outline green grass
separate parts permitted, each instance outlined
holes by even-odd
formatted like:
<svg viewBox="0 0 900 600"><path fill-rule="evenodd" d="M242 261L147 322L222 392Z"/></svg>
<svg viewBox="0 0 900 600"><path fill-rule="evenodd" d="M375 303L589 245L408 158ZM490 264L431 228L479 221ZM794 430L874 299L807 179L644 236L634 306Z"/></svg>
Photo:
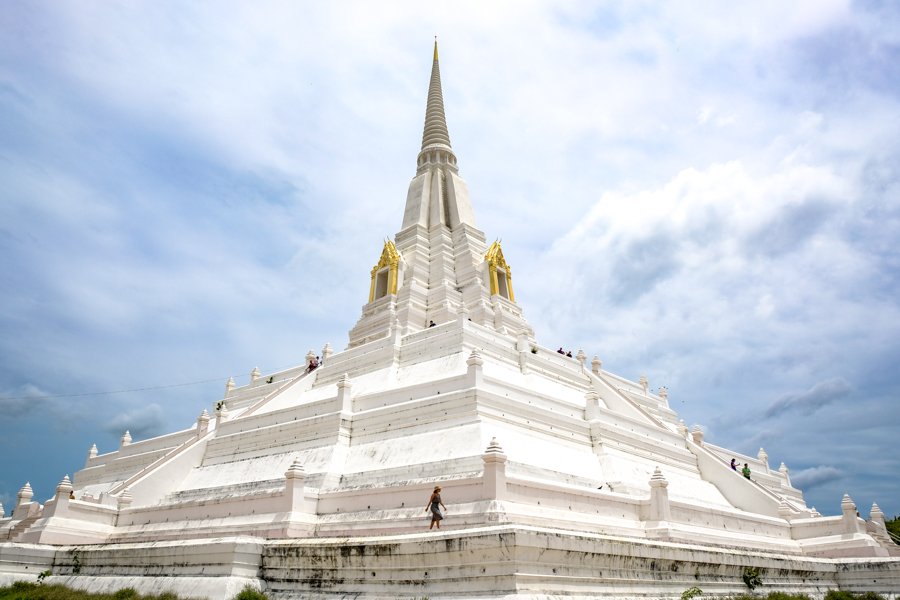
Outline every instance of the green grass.
<svg viewBox="0 0 900 600"><path fill-rule="evenodd" d="M140 594L132 588L124 588L112 593L90 593L57 584L42 584L19 581L8 587L0 588L0 600L189 600L170 592L154 595L146 595ZM233 600L269 600L265 594L252 589L248 586L237 595Z"/></svg>
<svg viewBox="0 0 900 600"><path fill-rule="evenodd" d="M770 592L767 596L750 595L746 594L735 596L730 596L728 600L812 600L805 594L790 594L779 592ZM825 596L825 600L885 600L883 596L870 592L858 594L844 591L839 591L831 590Z"/></svg>
<svg viewBox="0 0 900 600"><path fill-rule="evenodd" d="M188 600L169 592L156 595L142 595L132 588L124 588L112 593L90 593L56 584L41 584L21 581L0 589L0 600ZM764 596L747 594L729 597L729 600L811 600L806 594L788 594L780 592L771 592ZM870 592L859 594L833 590L826 593L825 600L885 600L883 596ZM268 600L268 596L247 586L231 600Z"/></svg>
<svg viewBox="0 0 900 600"><path fill-rule="evenodd" d="M824 600L885 600L882 596L872 592L868 592L859 594L843 591L836 591L832 590L827 593Z"/></svg>
<svg viewBox="0 0 900 600"><path fill-rule="evenodd" d="M765 596L747 595L731 596L728 600L811 600L809 596L804 594L789 594L778 592L771 592Z"/></svg>

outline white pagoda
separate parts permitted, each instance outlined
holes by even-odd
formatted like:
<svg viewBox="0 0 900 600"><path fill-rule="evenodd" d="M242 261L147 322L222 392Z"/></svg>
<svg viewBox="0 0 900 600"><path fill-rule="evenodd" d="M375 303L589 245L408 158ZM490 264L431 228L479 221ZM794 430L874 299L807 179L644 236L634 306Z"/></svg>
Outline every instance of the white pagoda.
<svg viewBox="0 0 900 600"><path fill-rule="evenodd" d="M447 132L436 44L422 141L399 232L385 244L371 272L367 301L342 353L327 345L296 368L274 373L252 372L248 386L226 385L225 393L186 430L136 442L126 431L118 448L102 454L92 446L83 469L62 479L55 496L40 505L26 482L10 515L0 514L0 584L52 570L51 579L86 589L108 590L129 586L145 591L173 590L187 596L228 598L248 584L276 598L677 598L687 587L700 586L706 597L745 591L748 574L756 573L769 588L820 595L828 588L900 594L900 563L877 504L864 520L848 495L840 503L841 515L827 518L808 506L783 465L773 469L764 451L750 457L708 443L699 427L690 432L668 404L666 391L652 392L645 379L633 382L604 370L598 357L568 357L539 344L514 295L512 273L498 241L490 244L480 229ZM425 503L436 484L448 509L441 531L429 531ZM728 466L732 458L752 469L750 480Z"/></svg>

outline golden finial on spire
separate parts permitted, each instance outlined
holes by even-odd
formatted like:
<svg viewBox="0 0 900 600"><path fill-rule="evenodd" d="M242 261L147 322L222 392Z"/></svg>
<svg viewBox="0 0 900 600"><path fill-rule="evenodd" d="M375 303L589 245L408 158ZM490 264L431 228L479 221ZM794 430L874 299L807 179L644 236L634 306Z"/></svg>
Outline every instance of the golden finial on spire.
<svg viewBox="0 0 900 600"><path fill-rule="evenodd" d="M434 49L434 61L438 61L438 53L437 36L435 36Z"/></svg>

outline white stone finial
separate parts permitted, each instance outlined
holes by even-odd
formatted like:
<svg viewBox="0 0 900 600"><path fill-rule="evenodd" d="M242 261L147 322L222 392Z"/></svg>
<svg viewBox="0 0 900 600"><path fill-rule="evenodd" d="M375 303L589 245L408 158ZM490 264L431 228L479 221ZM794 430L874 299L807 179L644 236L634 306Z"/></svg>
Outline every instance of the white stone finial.
<svg viewBox="0 0 900 600"><path fill-rule="evenodd" d="M651 487L667 487L668 483L661 471L659 467L655 467L655 468L650 480L649 483Z"/></svg>
<svg viewBox="0 0 900 600"><path fill-rule="evenodd" d="M95 443L94 443L89 450L88 455L88 459L92 459L96 457L98 454L98 449Z"/></svg>
<svg viewBox="0 0 900 600"><path fill-rule="evenodd" d="M198 417L197 422L197 429L198 435L202 435L208 431L210 419L210 415L206 409L203 409Z"/></svg>
<svg viewBox="0 0 900 600"><path fill-rule="evenodd" d="M300 479L305 478L306 473L298 457L292 463L288 469L285 473L285 479Z"/></svg>
<svg viewBox="0 0 900 600"><path fill-rule="evenodd" d="M640 385L643 390L644 394L648 393L649 384L649 380L648 379L645 375L641 375L639 382Z"/></svg>
<svg viewBox="0 0 900 600"><path fill-rule="evenodd" d="M67 496L73 491L73 487L70 479L67 473L59 483L56 489L57 495L63 494Z"/></svg>
<svg viewBox="0 0 900 600"><path fill-rule="evenodd" d="M321 354L323 362L329 359L333 355L333 350L331 344L326 342L322 350L322 354Z"/></svg>
<svg viewBox="0 0 900 600"><path fill-rule="evenodd" d="M851 497L850 497L848 493L845 493L842 498L841 504L842 512L846 513L851 512L855 515L857 508Z"/></svg>
<svg viewBox="0 0 900 600"><path fill-rule="evenodd" d="M861 529L859 515L857 507L848 494L845 493L841 501L842 519L844 526L844 533L856 533L865 530Z"/></svg>
<svg viewBox="0 0 900 600"><path fill-rule="evenodd" d="M5 516L5 510L3 506L2 502L0 502L0 519L4 518Z"/></svg>
<svg viewBox="0 0 900 600"><path fill-rule="evenodd" d="M782 461L778 470L784 478L787 486L792 486L788 467Z"/></svg>
<svg viewBox="0 0 900 600"><path fill-rule="evenodd" d="M873 502L870 512L869 518L871 522L875 524L882 529L883 532L886 533L886 527L885 516L883 512L876 503Z"/></svg>
<svg viewBox="0 0 900 600"><path fill-rule="evenodd" d="M33 497L33 491L30 482L26 482L26 483L18 492L17 496L20 504L30 502Z"/></svg>
<svg viewBox="0 0 900 600"><path fill-rule="evenodd" d="M599 374L602 369L602 361L596 354L591 361L592 372L595 374Z"/></svg>
<svg viewBox="0 0 900 600"><path fill-rule="evenodd" d="M663 475L659 467L657 465L649 481L650 489L650 496L649 517L651 521L669 521L671 518L671 509L667 490L668 482Z"/></svg>
<svg viewBox="0 0 900 600"><path fill-rule="evenodd" d="M689 430L688 426L685 423L683 419L680 419L677 428L678 428L678 432L684 437L688 436Z"/></svg>
<svg viewBox="0 0 900 600"><path fill-rule="evenodd" d="M496 437L493 437L489 443L485 451L486 453L497 454L503 454L503 450Z"/></svg>
<svg viewBox="0 0 900 600"><path fill-rule="evenodd" d="M216 403L216 412L219 423L226 421L229 416L229 411L227 407L227 403L223 400Z"/></svg>
<svg viewBox="0 0 900 600"><path fill-rule="evenodd" d="M585 353L582 349L579 349L576 354L576 359L580 362L578 363L584 364L585 361L587 357Z"/></svg>
<svg viewBox="0 0 900 600"><path fill-rule="evenodd" d="M668 396L668 392L667 387L663 386L659 388L658 392L658 396L664 400L667 400Z"/></svg>
<svg viewBox="0 0 900 600"><path fill-rule="evenodd" d="M120 494L117 499L117 507L120 511L126 508L132 504L134 499L130 489L126 488Z"/></svg>
<svg viewBox="0 0 900 600"><path fill-rule="evenodd" d="M763 464L764 471L769 474L770 468L768 462L768 455L762 446L759 450L757 457L759 461Z"/></svg>
<svg viewBox="0 0 900 600"><path fill-rule="evenodd" d="M817 517L821 516L821 512L820 514L814 506L810 508L810 516L813 517Z"/></svg>
<svg viewBox="0 0 900 600"><path fill-rule="evenodd" d="M130 445L132 441L132 436L131 436L129 431L127 429L120 440L120 447L122 447Z"/></svg>
<svg viewBox="0 0 900 600"><path fill-rule="evenodd" d="M471 353L466 362L469 367L480 366L484 365L484 361L480 353L477 349L473 349Z"/></svg>
<svg viewBox="0 0 900 600"><path fill-rule="evenodd" d="M235 382L233 377L229 377L225 385L226 395L232 391L235 387Z"/></svg>
<svg viewBox="0 0 900 600"><path fill-rule="evenodd" d="M699 424L695 424L691 432L691 435L693 439L694 443L699 444L697 445L702 445L704 437L704 433L701 426Z"/></svg>
<svg viewBox="0 0 900 600"><path fill-rule="evenodd" d="M253 382L257 380L261 377L261 372L259 368L258 367L254 367L250 373L250 381Z"/></svg>

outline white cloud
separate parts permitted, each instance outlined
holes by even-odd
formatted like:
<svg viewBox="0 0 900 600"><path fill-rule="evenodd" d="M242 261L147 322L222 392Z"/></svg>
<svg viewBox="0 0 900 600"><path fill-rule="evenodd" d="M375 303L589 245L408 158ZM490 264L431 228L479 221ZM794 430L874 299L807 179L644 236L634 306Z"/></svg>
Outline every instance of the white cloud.
<svg viewBox="0 0 900 600"><path fill-rule="evenodd" d="M107 420L104 425L104 429L113 434L123 435L126 430L130 432L133 439L152 437L164 433L163 428L166 421L162 407L154 403L148 405L135 407L125 412L120 413Z"/></svg>
<svg viewBox="0 0 900 600"><path fill-rule="evenodd" d="M808 490L831 481L838 480L843 477L843 473L839 470L831 466L822 465L801 470L791 474L791 482L793 486Z"/></svg>
<svg viewBox="0 0 900 600"><path fill-rule="evenodd" d="M852 391L850 385L844 380L840 378L830 379L830 380L818 383L808 390L798 393L787 394L779 398L768 407L764 416L771 418L790 410L796 410L804 414L808 415L832 403L844 398Z"/></svg>

